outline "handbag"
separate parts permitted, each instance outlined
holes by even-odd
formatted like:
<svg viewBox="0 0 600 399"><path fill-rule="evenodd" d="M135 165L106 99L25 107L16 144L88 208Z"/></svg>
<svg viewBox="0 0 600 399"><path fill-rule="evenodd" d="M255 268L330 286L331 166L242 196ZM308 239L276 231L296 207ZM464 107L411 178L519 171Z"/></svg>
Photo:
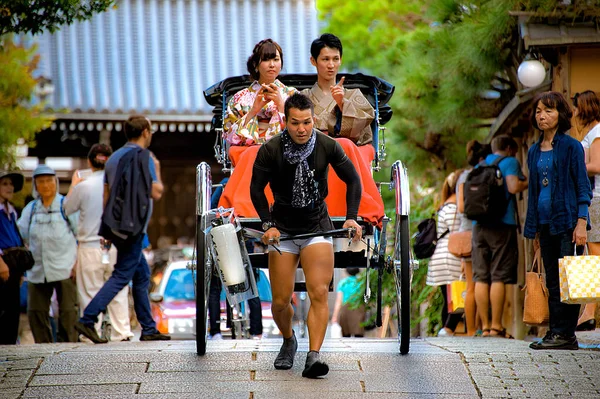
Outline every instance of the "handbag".
<svg viewBox="0 0 600 399"><path fill-rule="evenodd" d="M448 251L455 256L461 258L467 258L471 256L472 246L472 231L464 231L462 232L454 232L450 233L448 241Z"/></svg>
<svg viewBox="0 0 600 399"><path fill-rule="evenodd" d="M583 304L587 303L600 302L600 256L589 255L583 256L567 256L559 260L559 270L560 296L561 302L569 304Z"/></svg>
<svg viewBox="0 0 600 399"><path fill-rule="evenodd" d="M2 257L10 270L15 271L20 274L24 274L34 266L35 262L32 252L22 245L18 247L13 247L2 250ZM12 219L13 225L20 239L21 245L25 244L15 220ZM32 218L33 213L33 209L30 217ZM30 220L31 225L31 219Z"/></svg>
<svg viewBox="0 0 600 399"><path fill-rule="evenodd" d="M548 302L549 294L545 281L545 277L541 270L541 253L539 249L535 253L531 269L530 271L526 272L524 292L525 291L523 318L523 323L530 325L536 325L540 326L549 324L549 306Z"/></svg>
<svg viewBox="0 0 600 399"><path fill-rule="evenodd" d="M23 274L34 266L35 261L33 255L31 251L24 247L13 247L6 249L2 250L2 257L5 262L11 271L15 271L18 273Z"/></svg>

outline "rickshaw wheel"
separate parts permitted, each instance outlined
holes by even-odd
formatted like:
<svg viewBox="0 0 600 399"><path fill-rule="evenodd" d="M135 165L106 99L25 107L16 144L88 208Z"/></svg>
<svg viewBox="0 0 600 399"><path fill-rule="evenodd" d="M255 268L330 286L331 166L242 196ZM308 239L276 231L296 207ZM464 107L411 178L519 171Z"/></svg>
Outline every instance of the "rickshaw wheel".
<svg viewBox="0 0 600 399"><path fill-rule="evenodd" d="M409 218L405 215L397 215L396 219L395 228L394 262L393 266L394 270L394 277L397 291L398 321L398 337L401 355L409 353L410 335L410 318L411 310L410 306L411 286L410 252L409 241Z"/></svg>
<svg viewBox="0 0 600 399"><path fill-rule="evenodd" d="M208 303L212 268L212 264L207 253L206 236L202 227L202 216L197 216L196 249L197 258L196 263L197 267L196 290L196 333L197 355L204 355L206 352L207 341L208 335Z"/></svg>

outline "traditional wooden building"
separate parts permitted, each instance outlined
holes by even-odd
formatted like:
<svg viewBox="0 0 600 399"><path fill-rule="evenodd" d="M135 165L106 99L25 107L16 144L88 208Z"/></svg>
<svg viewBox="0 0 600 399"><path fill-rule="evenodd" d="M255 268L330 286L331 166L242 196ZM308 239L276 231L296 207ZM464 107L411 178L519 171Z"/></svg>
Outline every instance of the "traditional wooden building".
<svg viewBox="0 0 600 399"><path fill-rule="evenodd" d="M67 26L52 34L48 33L27 40L36 42L41 58L37 74L47 83L43 92L48 109L57 117L50 128L37 135L36 145L22 162L30 171L39 163L47 162L58 170L61 181L61 192L66 192L73 169L85 166L85 157L91 145L98 142L110 143L114 150L125 143L122 123L131 113L144 114L150 118L156 131L150 148L161 161L165 193L164 198L156 203L149 231L151 241L155 246L160 237L166 243L194 235L195 166L203 160L214 164L213 147L215 136L210 130L213 109L205 101L202 90L227 77L246 73L246 61L256 42L271 37L282 46L284 53L284 73L301 73L314 72L309 60L310 43L318 34L315 0L119 0L117 8L95 15L91 20ZM220 181L219 168L215 167L213 180Z"/></svg>
<svg viewBox="0 0 600 399"><path fill-rule="evenodd" d="M515 138L520 145L518 157L527 176L527 157L528 148L539 138L539 133L532 128L530 120L535 95L548 90L560 92L570 101L575 94L587 90L593 90L600 93L600 32L597 18L585 18L573 15L561 17L555 15L525 12L515 12L514 17L518 19L521 44L516 42L514 46L522 46L523 52L534 51L540 54L547 69L546 79L539 86L520 90L498 116L490 129L488 140L500 134L508 134ZM519 270L519 286L510 288L511 292L507 294L509 311L505 316L505 325L512 325L512 334L522 339L526 332L526 327L522 322L522 315L524 294L519 288L524 285L525 266L531 264L533 256L532 242L528 240L521 240ZM521 224L524 223L527 204L527 191L517 197ZM572 128L573 135L577 127Z"/></svg>

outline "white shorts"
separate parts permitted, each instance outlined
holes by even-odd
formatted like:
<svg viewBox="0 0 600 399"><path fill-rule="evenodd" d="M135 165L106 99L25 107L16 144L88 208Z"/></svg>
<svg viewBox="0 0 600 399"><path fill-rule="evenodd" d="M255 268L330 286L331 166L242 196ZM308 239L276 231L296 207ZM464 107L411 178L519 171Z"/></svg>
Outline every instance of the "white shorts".
<svg viewBox="0 0 600 399"><path fill-rule="evenodd" d="M299 254L301 250L311 245L316 244L325 243L329 244L333 247L333 241L331 237L318 236L313 238L294 240L279 241L281 242L275 246L282 252L290 253L295 254ZM275 248L271 245L269 245L268 250L270 252L277 252Z"/></svg>

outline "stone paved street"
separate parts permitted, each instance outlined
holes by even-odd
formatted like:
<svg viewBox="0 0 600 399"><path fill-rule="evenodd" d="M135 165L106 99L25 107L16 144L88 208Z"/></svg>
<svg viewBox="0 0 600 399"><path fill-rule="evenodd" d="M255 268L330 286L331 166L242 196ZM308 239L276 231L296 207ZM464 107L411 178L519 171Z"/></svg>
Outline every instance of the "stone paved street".
<svg viewBox="0 0 600 399"><path fill-rule="evenodd" d="M305 398L428 398L600 398L600 352L591 350L567 351L531 351L525 341L488 338L466 338L451 337L412 340L410 354L399 356L397 341L389 339L327 339L322 353L332 369L326 379L310 380L301 377L308 342L301 339L295 366L291 371L277 371L271 366L280 344L279 339L210 341L206 357L197 357L194 341L149 342L126 342L103 345L83 344L26 345L12 347L0 346L0 398L120 398L160 399L216 398L286 399Z"/></svg>

